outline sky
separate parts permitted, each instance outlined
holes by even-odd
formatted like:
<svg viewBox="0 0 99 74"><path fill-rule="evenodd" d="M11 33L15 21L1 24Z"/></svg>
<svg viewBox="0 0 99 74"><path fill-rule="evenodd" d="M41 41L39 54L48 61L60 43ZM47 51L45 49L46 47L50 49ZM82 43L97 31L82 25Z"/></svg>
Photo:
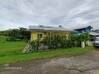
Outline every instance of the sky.
<svg viewBox="0 0 99 74"><path fill-rule="evenodd" d="M99 0L0 0L0 30L5 30L10 28L27 27L30 25L35 25L35 26L39 25L52 26L56 26L61 25L68 28L75 29L73 28L78 28L90 25L96 29L99 29Z"/></svg>

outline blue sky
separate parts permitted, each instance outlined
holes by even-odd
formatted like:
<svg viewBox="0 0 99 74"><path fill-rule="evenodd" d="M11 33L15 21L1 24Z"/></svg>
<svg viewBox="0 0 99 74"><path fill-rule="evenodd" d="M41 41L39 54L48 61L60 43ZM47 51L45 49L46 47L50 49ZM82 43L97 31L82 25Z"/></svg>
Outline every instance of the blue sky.
<svg viewBox="0 0 99 74"><path fill-rule="evenodd" d="M65 27L73 29L73 28L77 28L82 27L88 25L92 25L93 27L98 29L99 27L99 0L0 0L0 30L5 30L5 29L21 27L21 26L24 27L28 27L30 25L55 25L53 26L61 25L65 26Z"/></svg>

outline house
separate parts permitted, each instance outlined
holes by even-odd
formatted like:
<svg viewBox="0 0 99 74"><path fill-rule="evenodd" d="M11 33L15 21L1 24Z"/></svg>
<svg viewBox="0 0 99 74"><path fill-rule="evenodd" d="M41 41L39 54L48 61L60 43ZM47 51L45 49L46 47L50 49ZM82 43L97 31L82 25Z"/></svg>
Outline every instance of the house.
<svg viewBox="0 0 99 74"><path fill-rule="evenodd" d="M90 36L99 36L99 30L94 30L88 34L92 35Z"/></svg>
<svg viewBox="0 0 99 74"><path fill-rule="evenodd" d="M57 27L49 26L45 26L39 25L41 26L29 26L29 28L31 32L31 41L36 40L39 38L39 39L43 39L47 36L51 36L55 35L66 36L68 39L68 37L70 33L71 32L73 31L61 26Z"/></svg>
<svg viewBox="0 0 99 74"><path fill-rule="evenodd" d="M98 30L93 30L93 31L89 33L91 37L91 41L95 41L93 40L97 37L99 37L99 30L97 29Z"/></svg>
<svg viewBox="0 0 99 74"><path fill-rule="evenodd" d="M75 32L81 33L90 32L92 28L91 26L84 26L86 27L81 27L73 30L77 31Z"/></svg>

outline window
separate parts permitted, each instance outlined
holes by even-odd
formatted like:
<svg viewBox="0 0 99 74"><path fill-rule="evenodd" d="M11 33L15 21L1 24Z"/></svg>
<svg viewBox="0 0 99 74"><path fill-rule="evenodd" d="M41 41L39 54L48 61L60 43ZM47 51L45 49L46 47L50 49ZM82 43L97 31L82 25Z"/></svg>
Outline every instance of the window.
<svg viewBox="0 0 99 74"><path fill-rule="evenodd" d="M96 37L96 40L99 41L99 37Z"/></svg>
<svg viewBox="0 0 99 74"><path fill-rule="evenodd" d="M42 34L38 34L38 38L42 38L44 36Z"/></svg>

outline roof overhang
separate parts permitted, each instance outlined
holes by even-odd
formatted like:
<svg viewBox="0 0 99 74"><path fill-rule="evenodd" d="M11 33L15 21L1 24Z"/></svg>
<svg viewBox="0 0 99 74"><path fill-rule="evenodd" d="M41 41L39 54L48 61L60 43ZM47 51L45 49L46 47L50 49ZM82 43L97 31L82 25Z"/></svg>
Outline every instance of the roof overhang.
<svg viewBox="0 0 99 74"><path fill-rule="evenodd" d="M99 36L99 33L95 32L91 32L88 34L95 36Z"/></svg>
<svg viewBox="0 0 99 74"><path fill-rule="evenodd" d="M44 27L34 26L30 26L29 29L31 31L45 31L58 32L73 32L73 30L67 29L68 28L58 27Z"/></svg>

